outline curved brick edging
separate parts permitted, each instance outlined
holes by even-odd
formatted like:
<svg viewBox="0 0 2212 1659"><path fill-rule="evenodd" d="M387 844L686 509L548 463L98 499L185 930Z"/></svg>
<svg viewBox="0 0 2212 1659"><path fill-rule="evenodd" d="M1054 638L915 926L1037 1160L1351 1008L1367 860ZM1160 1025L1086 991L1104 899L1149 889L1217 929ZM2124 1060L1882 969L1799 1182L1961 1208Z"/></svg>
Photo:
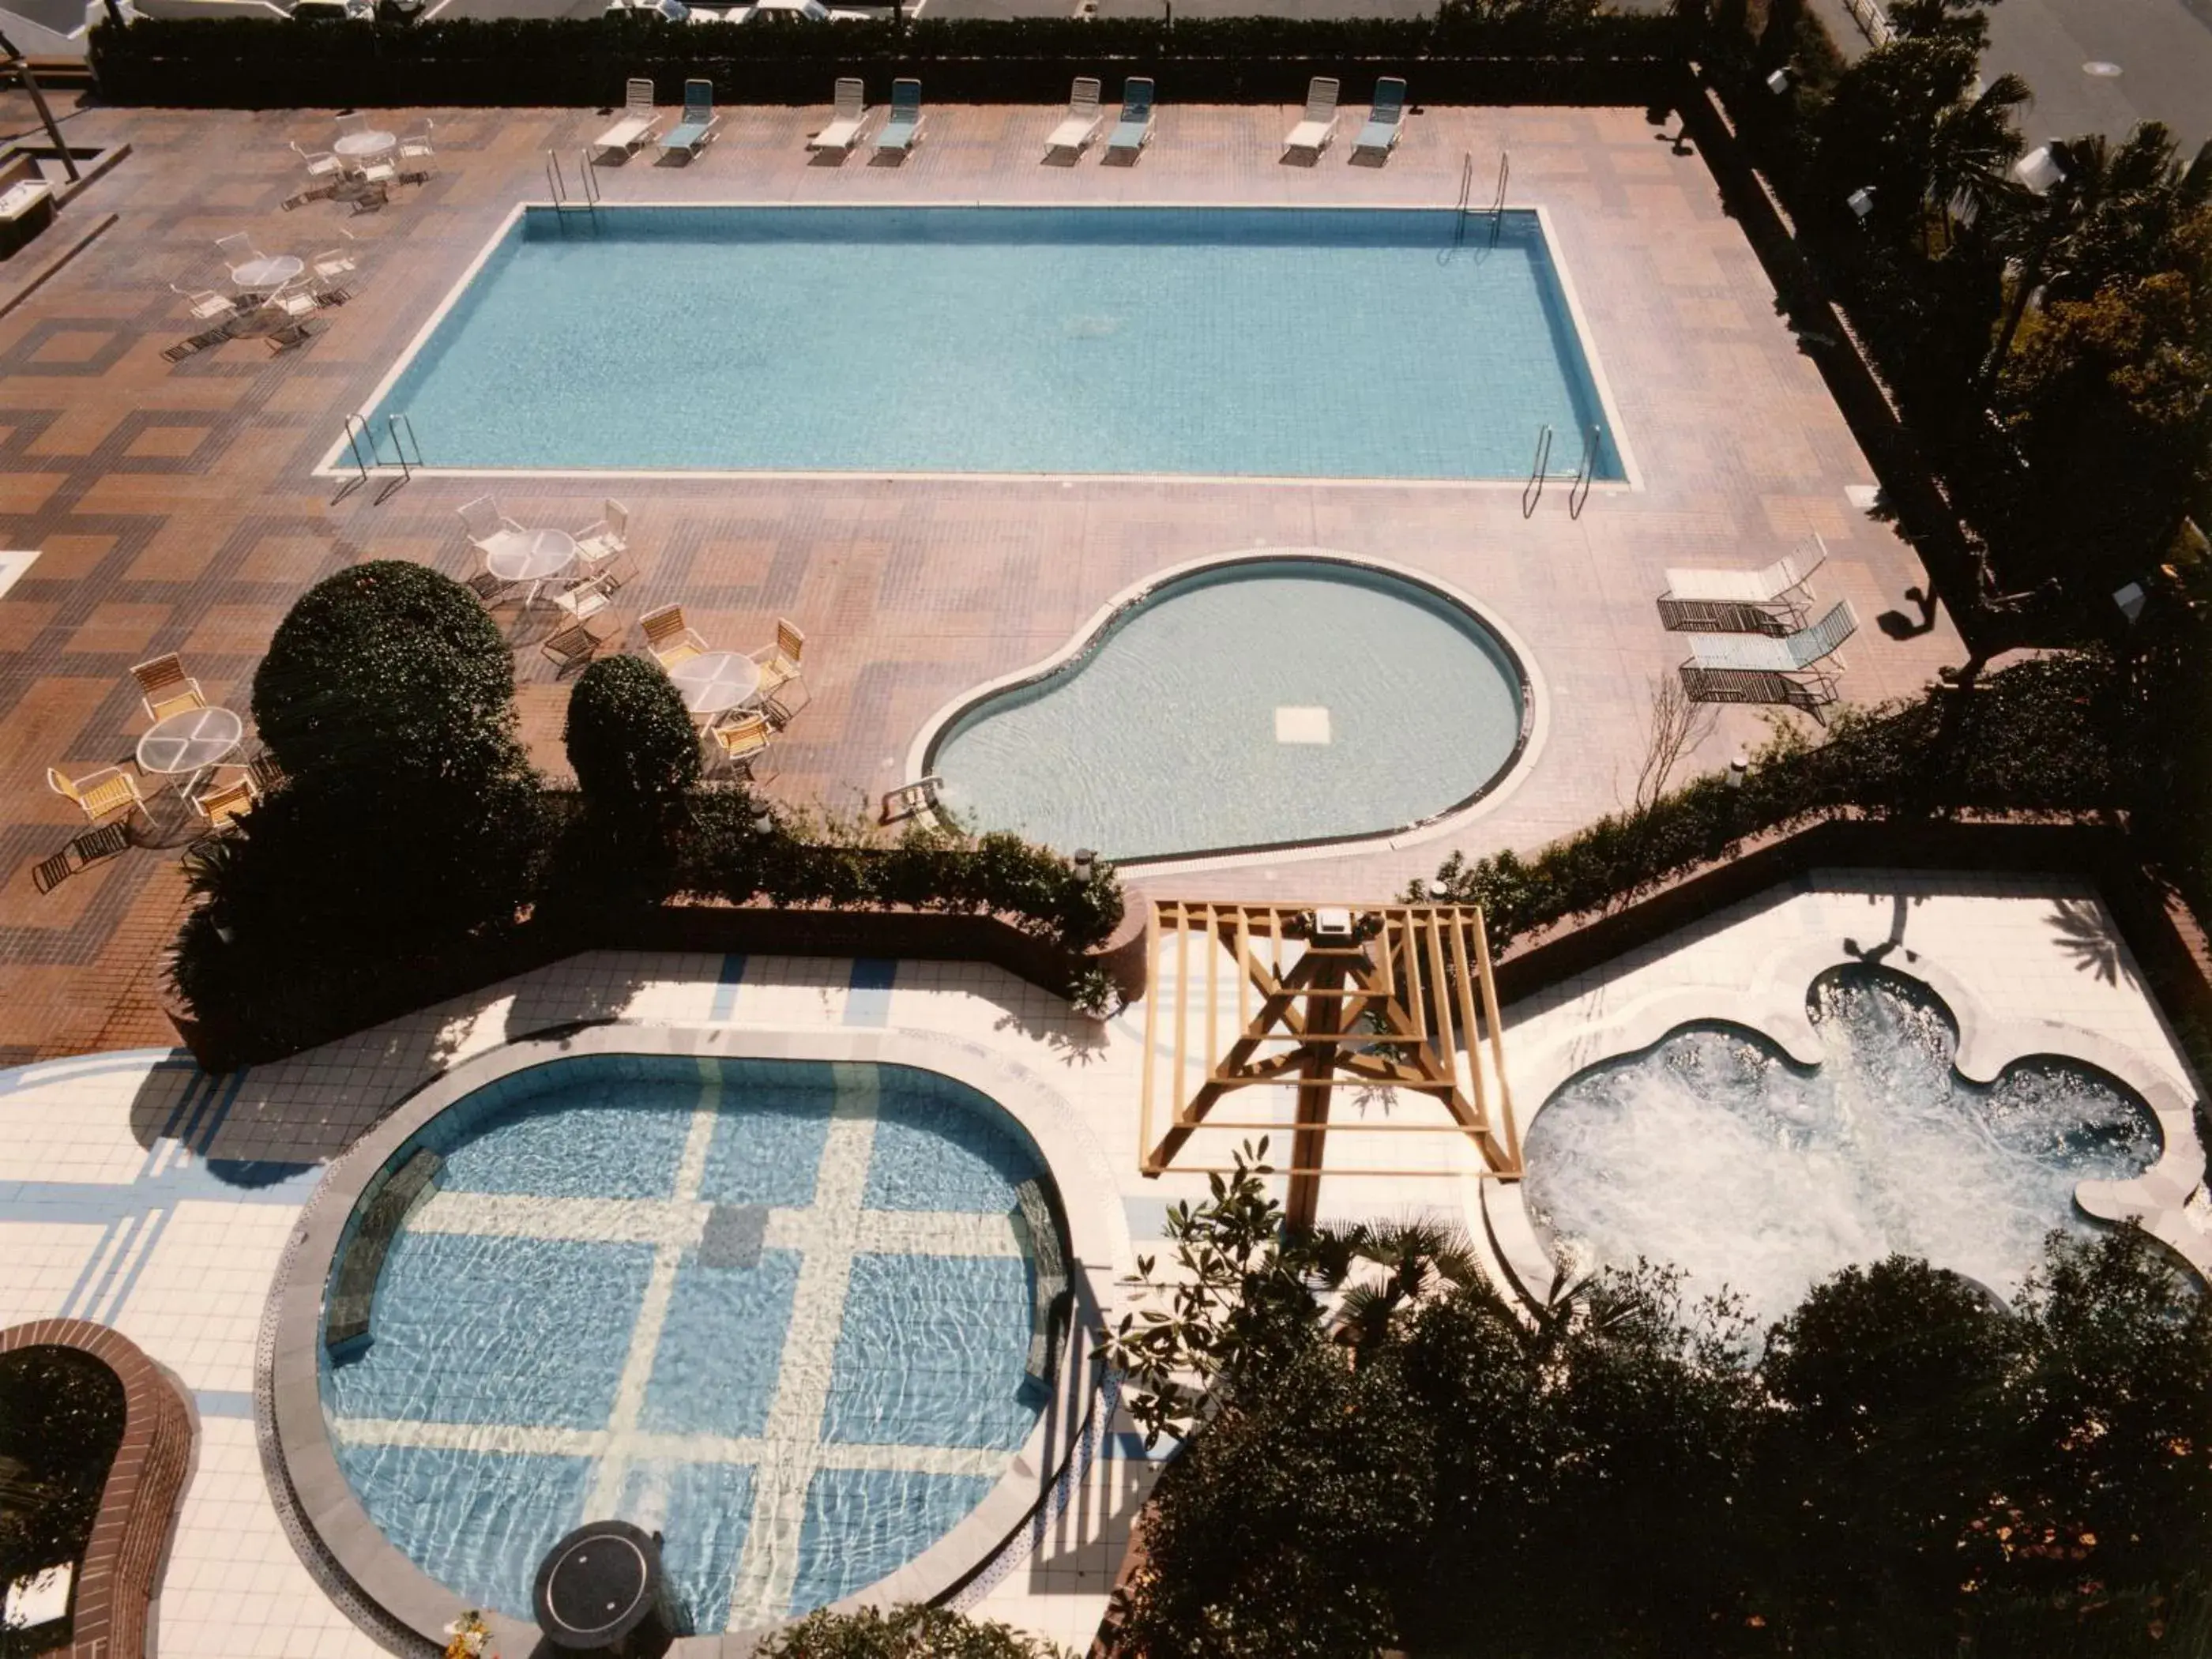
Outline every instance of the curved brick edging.
<svg viewBox="0 0 2212 1659"><path fill-rule="evenodd" d="M108 1327L80 1319L48 1319L0 1330L0 1354L41 1346L59 1346L87 1353L104 1363L124 1385L125 1424L76 1580L71 1646L53 1651L75 1659L137 1659L146 1653L149 1607L185 1479L192 1427L185 1403L175 1386L133 1342Z"/></svg>

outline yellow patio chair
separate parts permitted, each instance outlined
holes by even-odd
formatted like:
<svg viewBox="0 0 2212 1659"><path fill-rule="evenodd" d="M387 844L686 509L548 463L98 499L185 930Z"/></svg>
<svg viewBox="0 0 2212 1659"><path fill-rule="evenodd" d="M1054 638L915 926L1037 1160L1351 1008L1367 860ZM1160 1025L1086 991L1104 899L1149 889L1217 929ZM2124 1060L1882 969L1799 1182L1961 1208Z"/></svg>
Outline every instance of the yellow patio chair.
<svg viewBox="0 0 2212 1659"><path fill-rule="evenodd" d="M53 791L75 803L94 825L147 811L135 779L118 767L111 766L72 781L53 768L47 769L47 780Z"/></svg>
<svg viewBox="0 0 2212 1659"><path fill-rule="evenodd" d="M750 781L763 781L773 775L763 769L772 742L769 721L764 714L749 711L736 713L708 728L708 736L715 746L720 763L742 774Z"/></svg>
<svg viewBox="0 0 2212 1659"><path fill-rule="evenodd" d="M777 619L775 643L750 653L763 672L759 693L763 707L779 726L787 722L792 714L811 700L811 693L795 703L786 694L787 687L807 692L801 676L801 660L805 641L803 633L785 618Z"/></svg>
<svg viewBox="0 0 2212 1659"><path fill-rule="evenodd" d="M229 783L207 789L192 798L191 804L214 832L224 831L246 815L258 804L259 794L249 773L242 775Z"/></svg>
<svg viewBox="0 0 2212 1659"><path fill-rule="evenodd" d="M208 706L198 681L185 673L178 653L172 653L134 665L131 671L142 690L142 702L150 720L156 723L173 714Z"/></svg>
<svg viewBox="0 0 2212 1659"><path fill-rule="evenodd" d="M708 648L704 640L687 624L680 605L667 605L640 618L649 650L665 670L689 659L705 653Z"/></svg>

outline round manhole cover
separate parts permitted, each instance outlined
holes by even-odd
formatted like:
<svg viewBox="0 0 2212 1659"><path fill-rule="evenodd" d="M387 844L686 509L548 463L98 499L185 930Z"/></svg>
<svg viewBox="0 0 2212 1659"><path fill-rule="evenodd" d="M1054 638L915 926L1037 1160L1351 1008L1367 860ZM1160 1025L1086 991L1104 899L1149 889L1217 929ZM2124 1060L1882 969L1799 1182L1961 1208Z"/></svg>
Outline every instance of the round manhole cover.
<svg viewBox="0 0 2212 1659"><path fill-rule="evenodd" d="M540 1564L534 1598L538 1623L556 1647L599 1650L611 1646L645 1620L655 1605L657 1566L650 1537L622 1522L599 1522L580 1528L562 1540Z"/></svg>

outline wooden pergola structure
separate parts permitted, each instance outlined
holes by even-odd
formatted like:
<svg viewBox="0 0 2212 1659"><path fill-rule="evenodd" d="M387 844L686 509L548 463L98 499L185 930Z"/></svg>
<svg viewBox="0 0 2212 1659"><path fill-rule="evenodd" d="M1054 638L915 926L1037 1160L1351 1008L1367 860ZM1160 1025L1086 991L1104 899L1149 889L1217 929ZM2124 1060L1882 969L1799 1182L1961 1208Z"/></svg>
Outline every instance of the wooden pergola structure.
<svg viewBox="0 0 2212 1659"><path fill-rule="evenodd" d="M1488 942L1480 908L1446 903L1359 908L1156 901L1142 1084L1141 1173L1156 1178L1172 1167L1211 1173L1231 1166L1176 1162L1194 1134L1209 1131L1289 1133L1287 1218L1294 1226L1313 1224L1322 1176L1519 1178L1522 1168ZM1456 1160L1327 1164L1330 1134L1377 1134L1386 1146L1405 1135L1454 1135L1474 1150L1475 1168ZM1443 1110L1431 1121L1411 1121L1394 1112L1346 1119L1332 1115L1336 1091L1347 1087L1365 1097L1380 1089L1435 1099ZM1254 1088L1295 1089L1290 1118L1212 1115L1226 1096Z"/></svg>

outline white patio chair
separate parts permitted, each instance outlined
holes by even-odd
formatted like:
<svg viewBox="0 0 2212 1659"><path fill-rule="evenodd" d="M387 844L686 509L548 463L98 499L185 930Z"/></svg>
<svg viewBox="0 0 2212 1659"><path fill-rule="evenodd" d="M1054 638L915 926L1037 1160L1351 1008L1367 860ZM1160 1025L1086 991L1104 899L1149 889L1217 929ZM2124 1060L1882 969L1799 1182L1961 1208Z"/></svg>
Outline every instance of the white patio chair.
<svg viewBox="0 0 2212 1659"><path fill-rule="evenodd" d="M1311 79L1303 118L1283 142L1285 153L1304 153L1318 157L1334 137L1340 83L1335 77L1316 76Z"/></svg>
<svg viewBox="0 0 2212 1659"><path fill-rule="evenodd" d="M848 151L859 139L868 114L863 81L858 77L840 77L835 82L832 120L808 140L807 147L810 151Z"/></svg>
<svg viewBox="0 0 2212 1659"><path fill-rule="evenodd" d="M334 178L343 171L343 162L331 151L308 151L294 140L289 146L301 157L310 177L318 179Z"/></svg>
<svg viewBox="0 0 2212 1659"><path fill-rule="evenodd" d="M173 283L169 285L174 292L186 298L191 317L196 322L211 323L227 320L236 314L237 307L231 298L213 290L188 290Z"/></svg>
<svg viewBox="0 0 2212 1659"><path fill-rule="evenodd" d="M1047 138L1047 157L1062 154L1079 155L1094 139L1103 119L1100 112L1101 82L1096 76L1077 77L1073 83L1067 112Z"/></svg>

